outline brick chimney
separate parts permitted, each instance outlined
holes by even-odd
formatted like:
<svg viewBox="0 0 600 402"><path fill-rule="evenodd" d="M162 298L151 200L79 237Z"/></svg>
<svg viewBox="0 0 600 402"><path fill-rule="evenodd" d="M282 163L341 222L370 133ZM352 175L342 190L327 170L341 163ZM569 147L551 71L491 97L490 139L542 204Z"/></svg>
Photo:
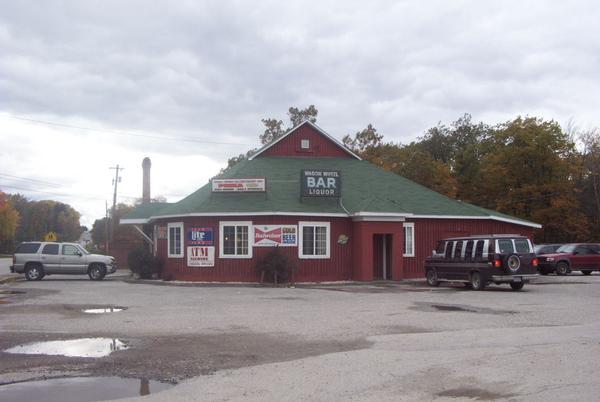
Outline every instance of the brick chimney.
<svg viewBox="0 0 600 402"><path fill-rule="evenodd" d="M150 177L151 161L149 157L145 157L142 164L143 172L143 186L142 203L150 203L151 199L151 188L150 183L151 179Z"/></svg>

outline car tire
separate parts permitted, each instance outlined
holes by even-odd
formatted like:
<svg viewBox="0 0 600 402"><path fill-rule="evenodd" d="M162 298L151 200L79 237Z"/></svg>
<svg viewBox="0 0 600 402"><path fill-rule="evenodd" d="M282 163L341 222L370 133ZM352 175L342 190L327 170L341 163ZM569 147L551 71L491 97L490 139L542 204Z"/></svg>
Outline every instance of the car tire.
<svg viewBox="0 0 600 402"><path fill-rule="evenodd" d="M105 277L106 273L106 271L105 267L99 264L93 264L89 267L88 271L88 275L91 280L93 280L97 281L101 280Z"/></svg>
<svg viewBox="0 0 600 402"><path fill-rule="evenodd" d="M41 265L37 264L29 264L25 270L25 276L27 280L31 281L36 280L40 280L44 277L44 273L43 268Z"/></svg>
<svg viewBox="0 0 600 402"><path fill-rule="evenodd" d="M568 264L565 262L559 262L556 267L556 274L560 276L564 276L568 274L569 268Z"/></svg>
<svg viewBox="0 0 600 402"><path fill-rule="evenodd" d="M510 286L513 291L518 291L522 290L524 286L524 282L512 282L511 281Z"/></svg>
<svg viewBox="0 0 600 402"><path fill-rule="evenodd" d="M592 271L590 270L583 270L581 271L583 275L591 275Z"/></svg>
<svg viewBox="0 0 600 402"><path fill-rule="evenodd" d="M427 282L429 286L435 287L439 286L439 281L437 278L437 272L433 269L429 269L428 271L427 269L426 276Z"/></svg>
<svg viewBox="0 0 600 402"><path fill-rule="evenodd" d="M480 272L472 272L470 276L470 284L472 289L477 291L482 290L484 289L486 285Z"/></svg>

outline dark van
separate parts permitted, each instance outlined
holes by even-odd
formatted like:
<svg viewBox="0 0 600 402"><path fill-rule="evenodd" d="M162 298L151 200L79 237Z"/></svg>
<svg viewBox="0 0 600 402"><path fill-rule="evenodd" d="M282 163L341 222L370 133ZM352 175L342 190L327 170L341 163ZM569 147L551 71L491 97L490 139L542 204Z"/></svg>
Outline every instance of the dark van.
<svg viewBox="0 0 600 402"><path fill-rule="evenodd" d="M489 283L500 284L508 283L513 290L521 290L526 282L538 276L538 261L531 242L527 237L516 235L479 235L475 236L450 238L439 241L432 255L426 259L425 264L427 282L431 286L438 286L440 282L461 282L475 290L483 290Z"/></svg>

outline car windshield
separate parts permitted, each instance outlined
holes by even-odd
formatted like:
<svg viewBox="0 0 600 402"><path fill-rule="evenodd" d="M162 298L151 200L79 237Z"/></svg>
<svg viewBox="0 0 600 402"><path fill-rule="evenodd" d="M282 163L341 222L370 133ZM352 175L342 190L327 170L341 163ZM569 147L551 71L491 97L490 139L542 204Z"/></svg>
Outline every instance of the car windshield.
<svg viewBox="0 0 600 402"><path fill-rule="evenodd" d="M558 253L572 253L575 249L577 245L575 244L567 244L559 247L556 251Z"/></svg>

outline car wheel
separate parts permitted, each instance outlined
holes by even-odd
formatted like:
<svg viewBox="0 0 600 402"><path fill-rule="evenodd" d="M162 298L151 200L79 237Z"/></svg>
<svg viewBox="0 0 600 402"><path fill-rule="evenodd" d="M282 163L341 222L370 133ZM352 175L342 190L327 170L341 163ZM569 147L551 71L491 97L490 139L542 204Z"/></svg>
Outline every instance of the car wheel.
<svg viewBox="0 0 600 402"><path fill-rule="evenodd" d="M472 289L475 290L483 290L486 286L483 280L482 275L478 272L473 272L470 277L470 284Z"/></svg>
<svg viewBox="0 0 600 402"><path fill-rule="evenodd" d="M91 280L101 280L105 277L106 273L106 269L101 265L97 264L92 264L94 265L91 265L88 271L88 275Z"/></svg>
<svg viewBox="0 0 600 402"><path fill-rule="evenodd" d="M430 286L437 287L439 284L439 282L437 278L437 272L433 269L429 269L426 274L427 282Z"/></svg>
<svg viewBox="0 0 600 402"><path fill-rule="evenodd" d="M567 275L568 271L569 268L567 263L565 262L559 262L556 267L556 274L562 276Z"/></svg>
<svg viewBox="0 0 600 402"><path fill-rule="evenodd" d="M26 279L31 281L36 280L41 280L44 276L43 269L40 265L36 264L30 264L25 270L25 275Z"/></svg>
<svg viewBox="0 0 600 402"><path fill-rule="evenodd" d="M583 270L581 271L583 275L591 275L592 271L590 270Z"/></svg>
<svg viewBox="0 0 600 402"><path fill-rule="evenodd" d="M524 283L522 282L512 282L511 281L510 286L513 291L518 291L524 288Z"/></svg>

